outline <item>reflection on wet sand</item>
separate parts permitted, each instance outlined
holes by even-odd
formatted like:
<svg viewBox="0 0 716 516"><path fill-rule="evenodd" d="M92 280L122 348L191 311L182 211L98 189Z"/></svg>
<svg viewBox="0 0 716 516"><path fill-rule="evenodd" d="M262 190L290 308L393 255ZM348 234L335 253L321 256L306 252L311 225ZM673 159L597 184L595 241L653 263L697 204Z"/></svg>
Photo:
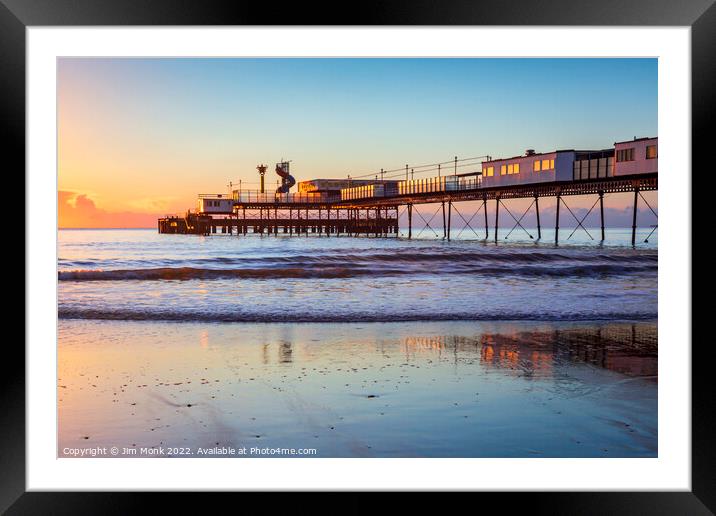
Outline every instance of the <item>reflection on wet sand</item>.
<svg viewBox="0 0 716 516"><path fill-rule="evenodd" d="M656 326L647 324L613 325L602 328L576 328L550 331L518 332L514 334L500 334L482 335L480 339L481 357L484 363L507 370L519 369L544 375L553 373L554 368L566 362L583 362L627 375L656 377L658 361Z"/></svg>
<svg viewBox="0 0 716 516"><path fill-rule="evenodd" d="M656 456L656 422L657 332L655 323L554 324L540 323L478 323L472 322L359 324L226 324L220 325L62 321L60 325L59 366L59 456L66 446L95 445L140 447L226 445L313 446L322 457L585 456Z"/></svg>
<svg viewBox="0 0 716 516"><path fill-rule="evenodd" d="M408 336L403 341L406 358L417 353L436 352L440 355L450 353L455 356L479 353L482 364L500 369L506 372L519 371L548 376L562 363L583 362L627 375L657 377L658 351L656 325L647 323L613 324L603 327L581 327L562 329L519 331L508 333L484 333L475 337L455 336Z"/></svg>

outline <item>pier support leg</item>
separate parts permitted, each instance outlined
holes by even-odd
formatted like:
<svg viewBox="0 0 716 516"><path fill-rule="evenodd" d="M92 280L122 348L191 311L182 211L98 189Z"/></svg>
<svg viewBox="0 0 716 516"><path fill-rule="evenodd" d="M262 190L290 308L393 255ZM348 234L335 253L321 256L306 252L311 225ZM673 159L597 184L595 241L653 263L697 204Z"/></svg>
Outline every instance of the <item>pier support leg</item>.
<svg viewBox="0 0 716 516"><path fill-rule="evenodd" d="M488 221L487 206L486 198L487 197L483 198L483 207L485 223L485 239L486 241L489 237Z"/></svg>
<svg viewBox="0 0 716 516"><path fill-rule="evenodd" d="M499 210L500 202L499 198L496 198L496 207L495 220L494 235L495 243L499 242L498 241L498 237L499 217Z"/></svg>
<svg viewBox="0 0 716 516"><path fill-rule="evenodd" d="M445 203L443 200L442 205L442 210L443 230L443 238L444 240L447 236L446 217L445 207Z"/></svg>
<svg viewBox="0 0 716 516"><path fill-rule="evenodd" d="M448 201L448 207L447 228L447 240L450 241L451 229L451 215L452 201Z"/></svg>
<svg viewBox="0 0 716 516"><path fill-rule="evenodd" d="M604 210L604 202L603 204L604 196L604 192L600 190L599 193L600 212L601 230L601 240L604 241L605 239L605 233Z"/></svg>
<svg viewBox="0 0 716 516"><path fill-rule="evenodd" d="M535 202L536 220L537 224L538 240L542 239L541 238L541 228L540 217L538 200L538 196L536 194L535 196Z"/></svg>
<svg viewBox="0 0 716 516"><path fill-rule="evenodd" d="M635 246L636 233L637 223L637 214L638 200L639 190L637 186L634 191L633 217L632 232L632 238L631 240L632 246Z"/></svg>
<svg viewBox="0 0 716 516"><path fill-rule="evenodd" d="M557 196L556 216L555 223L555 244L558 244L559 228L559 213L561 201L561 197L558 193Z"/></svg>
<svg viewBox="0 0 716 516"><path fill-rule="evenodd" d="M407 206L408 216L408 239L412 239L412 204L408 204Z"/></svg>

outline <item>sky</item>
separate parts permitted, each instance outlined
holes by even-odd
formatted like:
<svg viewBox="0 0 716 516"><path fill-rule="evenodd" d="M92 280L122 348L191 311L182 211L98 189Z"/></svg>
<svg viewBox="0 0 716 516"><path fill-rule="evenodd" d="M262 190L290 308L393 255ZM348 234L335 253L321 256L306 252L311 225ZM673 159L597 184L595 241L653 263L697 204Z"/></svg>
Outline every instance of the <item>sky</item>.
<svg viewBox="0 0 716 516"><path fill-rule="evenodd" d="M539 152L570 148L600 149L633 137L657 136L657 59L513 59L385 59L62 58L58 60L58 198L60 227L156 227L156 217L195 209L197 193L227 193L229 181L248 189L258 189L257 164L291 160L292 175L299 181L321 177L347 177L401 167L483 155L497 157L519 155L528 147ZM608 209L624 211L633 200L627 195L610 197ZM590 207L590 199L574 200L575 207ZM267 174L268 189L278 179ZM656 193L648 199L656 207Z"/></svg>

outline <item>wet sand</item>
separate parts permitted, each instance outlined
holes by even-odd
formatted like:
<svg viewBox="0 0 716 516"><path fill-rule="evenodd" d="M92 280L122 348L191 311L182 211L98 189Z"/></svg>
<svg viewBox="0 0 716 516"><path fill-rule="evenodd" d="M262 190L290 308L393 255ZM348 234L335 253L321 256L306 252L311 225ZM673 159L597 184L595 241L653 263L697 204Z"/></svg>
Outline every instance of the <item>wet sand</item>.
<svg viewBox="0 0 716 516"><path fill-rule="evenodd" d="M657 338L655 322L622 323L444 322L308 324L190 323L128 322L61 320L59 324L58 367L59 457L77 456L78 450L119 448L118 456L289 456L266 451L273 449L314 449L317 457L657 457Z"/></svg>

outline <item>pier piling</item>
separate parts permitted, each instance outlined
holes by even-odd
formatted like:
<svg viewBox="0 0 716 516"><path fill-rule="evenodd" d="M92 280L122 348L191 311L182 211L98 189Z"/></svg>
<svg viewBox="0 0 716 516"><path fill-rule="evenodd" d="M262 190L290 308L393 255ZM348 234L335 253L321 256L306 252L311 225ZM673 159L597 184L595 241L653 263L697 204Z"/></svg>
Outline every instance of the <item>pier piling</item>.
<svg viewBox="0 0 716 516"><path fill-rule="evenodd" d="M555 244L558 244L559 230L559 218L561 199L561 195L557 194L556 216L555 221Z"/></svg>
<svg viewBox="0 0 716 516"><path fill-rule="evenodd" d="M486 195L483 199L484 222L485 224L485 240L489 239L488 219L487 206L487 200Z"/></svg>
<svg viewBox="0 0 716 516"><path fill-rule="evenodd" d="M601 241L605 241L605 232L604 209L604 202L603 204L604 197L604 193L601 189L598 193L599 194L600 212Z"/></svg>
<svg viewBox="0 0 716 516"><path fill-rule="evenodd" d="M408 239L412 239L412 204L408 204L407 206L408 218Z"/></svg>
<svg viewBox="0 0 716 516"><path fill-rule="evenodd" d="M639 188L635 186L634 192L633 215L632 231L632 235L631 242L632 246L635 246L636 238L637 220L638 198L639 192Z"/></svg>
<svg viewBox="0 0 716 516"><path fill-rule="evenodd" d="M536 220L537 224L538 240L541 239L541 225L540 220L539 205L538 200L539 196L535 195L534 200L535 200L535 204Z"/></svg>
<svg viewBox="0 0 716 516"><path fill-rule="evenodd" d="M451 219L452 205L452 201L448 201L448 208L447 229L447 240L450 241L451 233Z"/></svg>

